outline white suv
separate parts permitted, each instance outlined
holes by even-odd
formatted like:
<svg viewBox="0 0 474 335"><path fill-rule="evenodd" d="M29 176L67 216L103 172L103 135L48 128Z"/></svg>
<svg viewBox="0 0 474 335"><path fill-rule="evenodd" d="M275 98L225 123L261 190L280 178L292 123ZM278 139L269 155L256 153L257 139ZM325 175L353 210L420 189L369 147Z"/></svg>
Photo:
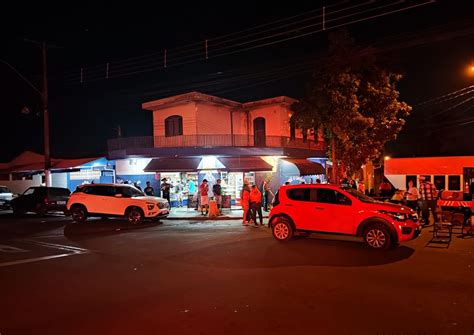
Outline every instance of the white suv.
<svg viewBox="0 0 474 335"><path fill-rule="evenodd" d="M142 192L131 185L117 184L86 184L78 187L74 193L72 193L67 203L67 208L70 212L74 221L78 222L82 222L86 220L88 216L112 216L125 217L131 224L138 224L147 218L151 218L158 219L167 217L169 213L169 205L166 199L151 196L147 196Z"/></svg>

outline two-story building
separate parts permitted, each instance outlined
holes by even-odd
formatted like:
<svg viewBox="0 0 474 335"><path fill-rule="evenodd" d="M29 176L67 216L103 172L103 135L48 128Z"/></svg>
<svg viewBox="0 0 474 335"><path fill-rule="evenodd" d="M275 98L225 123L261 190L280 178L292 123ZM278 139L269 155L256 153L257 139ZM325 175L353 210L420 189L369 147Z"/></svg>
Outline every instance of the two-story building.
<svg viewBox="0 0 474 335"><path fill-rule="evenodd" d="M142 108L153 113L153 137L114 138L108 141L108 158L116 161L116 177L133 182L140 181L142 185L147 181L151 181L155 189L159 189L159 181L166 176L175 185L181 182L190 193L194 192L196 186L205 178L212 184L220 177L226 193L237 199L244 180L260 185L264 179L269 180L273 191L286 181L300 182L304 177L308 183L317 178L324 180L326 155L326 146L321 136L315 138L296 129L291 121L292 113L291 106L296 100L283 96L251 102L243 103L195 92L189 93L143 103Z"/></svg>

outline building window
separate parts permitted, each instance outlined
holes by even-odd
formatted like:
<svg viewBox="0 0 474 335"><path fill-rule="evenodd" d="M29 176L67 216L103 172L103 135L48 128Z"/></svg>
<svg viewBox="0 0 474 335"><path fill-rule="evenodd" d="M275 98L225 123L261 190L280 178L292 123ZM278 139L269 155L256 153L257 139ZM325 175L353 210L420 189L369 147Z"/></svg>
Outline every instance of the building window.
<svg viewBox="0 0 474 335"><path fill-rule="evenodd" d="M461 176L455 175L451 176L448 176L448 189L452 191L459 191L461 190L461 186L460 177Z"/></svg>
<svg viewBox="0 0 474 335"><path fill-rule="evenodd" d="M261 117L254 119L253 125L254 127L254 145L262 147L266 146L266 134L265 123L265 119Z"/></svg>
<svg viewBox="0 0 474 335"><path fill-rule="evenodd" d="M166 137L177 136L183 135L183 122L182 117L177 115L173 115L165 119L165 135Z"/></svg>
<svg viewBox="0 0 474 335"><path fill-rule="evenodd" d="M443 175L435 175L434 178L434 184L437 190L442 190L446 188L445 181L445 176Z"/></svg>

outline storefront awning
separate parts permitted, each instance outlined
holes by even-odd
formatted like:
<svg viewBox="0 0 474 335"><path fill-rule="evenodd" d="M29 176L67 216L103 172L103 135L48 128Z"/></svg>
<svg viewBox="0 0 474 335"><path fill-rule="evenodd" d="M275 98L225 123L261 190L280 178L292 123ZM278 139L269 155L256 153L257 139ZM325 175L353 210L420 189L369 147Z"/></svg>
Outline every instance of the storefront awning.
<svg viewBox="0 0 474 335"><path fill-rule="evenodd" d="M144 169L145 172L188 172L197 171L198 166L201 160L200 158L188 157L178 157L176 158L160 158L152 159Z"/></svg>
<svg viewBox="0 0 474 335"><path fill-rule="evenodd" d="M310 161L306 159L294 158L284 158L284 161L286 161L295 165L298 169L300 173L300 176L313 175L317 175L326 174L325 168L320 164L315 162Z"/></svg>
<svg viewBox="0 0 474 335"><path fill-rule="evenodd" d="M269 171L272 171L272 166L259 157L220 157L219 159L225 167L225 170L232 172Z"/></svg>
<svg viewBox="0 0 474 335"><path fill-rule="evenodd" d="M62 159L57 163L53 165L54 170L55 169L61 169L76 168L82 166L86 164L94 161L100 159L100 158L95 157L97 158L90 158L70 159Z"/></svg>

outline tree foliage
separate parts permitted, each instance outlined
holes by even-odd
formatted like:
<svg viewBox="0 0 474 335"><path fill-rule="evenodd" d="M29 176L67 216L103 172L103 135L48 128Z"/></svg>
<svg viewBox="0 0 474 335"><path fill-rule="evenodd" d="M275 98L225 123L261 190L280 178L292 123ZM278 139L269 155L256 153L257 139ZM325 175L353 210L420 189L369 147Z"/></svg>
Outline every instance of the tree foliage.
<svg viewBox="0 0 474 335"><path fill-rule="evenodd" d="M404 102L399 101L399 93L396 88L397 83L402 79L401 74L383 67L374 56L375 50L371 48L362 49L357 47L345 31L329 35L330 41L329 55L316 71L307 98L294 105L294 119L297 126L302 129L323 130L327 139L335 139L337 160L344 165L348 173L356 172L359 168L369 160L379 157L386 142L395 139L405 123L405 119L410 115L411 107Z"/></svg>

